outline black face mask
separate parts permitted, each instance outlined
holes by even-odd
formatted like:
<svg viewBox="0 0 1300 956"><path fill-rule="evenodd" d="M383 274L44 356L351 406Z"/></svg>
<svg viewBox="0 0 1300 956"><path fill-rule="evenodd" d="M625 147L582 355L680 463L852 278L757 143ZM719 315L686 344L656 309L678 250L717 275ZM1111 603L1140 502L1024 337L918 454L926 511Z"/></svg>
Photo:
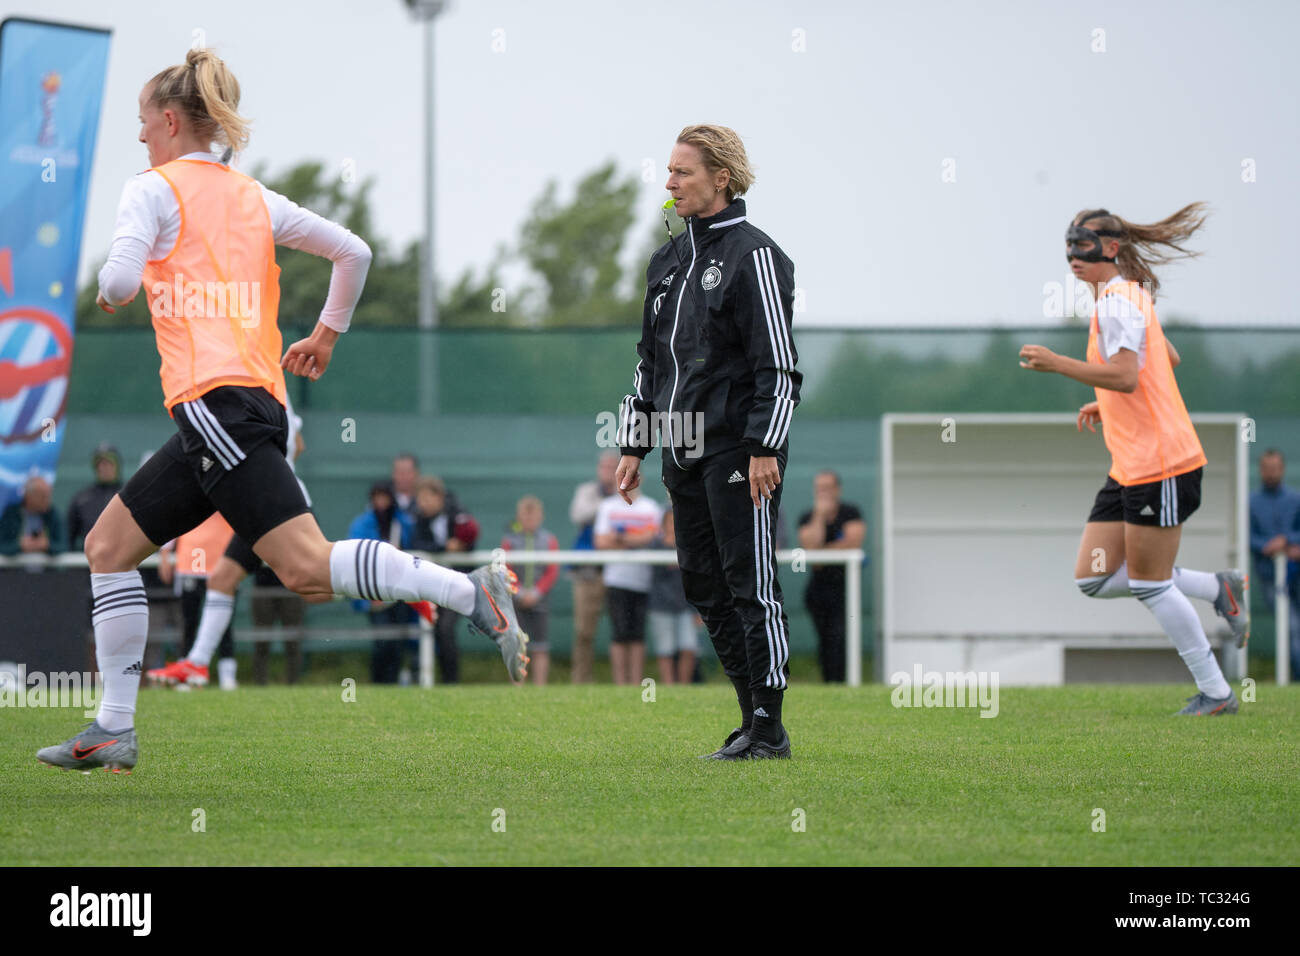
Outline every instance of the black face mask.
<svg viewBox="0 0 1300 956"><path fill-rule="evenodd" d="M1116 230L1092 230L1073 224L1068 227L1066 235L1067 243L1067 262L1074 259L1092 263L1099 262L1116 263L1116 257L1105 257L1102 252L1102 244L1101 237L1122 238L1124 233ZM1092 248L1086 251L1082 250L1080 243L1091 240Z"/></svg>

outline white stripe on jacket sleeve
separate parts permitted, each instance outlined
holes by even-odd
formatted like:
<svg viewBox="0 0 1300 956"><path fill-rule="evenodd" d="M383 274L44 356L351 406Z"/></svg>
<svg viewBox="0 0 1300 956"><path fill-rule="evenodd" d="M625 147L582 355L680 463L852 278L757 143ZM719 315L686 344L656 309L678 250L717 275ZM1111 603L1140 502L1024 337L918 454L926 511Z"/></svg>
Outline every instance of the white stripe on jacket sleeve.
<svg viewBox="0 0 1300 956"><path fill-rule="evenodd" d="M793 385L790 374L793 369L793 356L770 248L754 250L752 257L776 372L776 380L773 392L773 409L762 444L776 450L786 439L794 408L792 397Z"/></svg>

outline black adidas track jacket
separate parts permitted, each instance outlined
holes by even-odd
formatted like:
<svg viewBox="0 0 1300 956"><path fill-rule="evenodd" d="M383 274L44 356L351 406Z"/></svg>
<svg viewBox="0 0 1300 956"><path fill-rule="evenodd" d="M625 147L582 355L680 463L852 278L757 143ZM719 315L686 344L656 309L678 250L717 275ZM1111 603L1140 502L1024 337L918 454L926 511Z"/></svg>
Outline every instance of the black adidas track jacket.
<svg viewBox="0 0 1300 956"><path fill-rule="evenodd" d="M655 251L647 270L647 287L633 392L622 400L618 438L622 453L644 458L660 435L666 456L686 470L703 458L744 447L752 457L785 455L792 413L799 400L802 375L795 368L797 357L791 334L794 287L793 263L768 236L747 221L744 200L739 198L713 217L686 219L687 229Z"/></svg>

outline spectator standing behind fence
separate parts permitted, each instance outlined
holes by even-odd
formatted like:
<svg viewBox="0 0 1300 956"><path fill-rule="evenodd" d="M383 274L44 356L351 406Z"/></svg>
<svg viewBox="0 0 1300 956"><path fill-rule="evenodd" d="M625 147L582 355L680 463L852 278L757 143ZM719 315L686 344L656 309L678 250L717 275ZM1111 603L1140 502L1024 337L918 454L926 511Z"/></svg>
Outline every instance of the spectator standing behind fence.
<svg viewBox="0 0 1300 956"><path fill-rule="evenodd" d="M116 447L102 442L92 453L92 468L96 481L77 492L69 504L67 518L68 551L81 551L84 546L84 538L109 502L121 487L121 459Z"/></svg>
<svg viewBox="0 0 1300 956"><path fill-rule="evenodd" d="M12 556L20 554L39 553L51 555L62 553L64 540L63 525L52 503L51 485L40 475L32 475L25 483L22 498L6 507L0 515L0 555Z"/></svg>
<svg viewBox="0 0 1300 956"><path fill-rule="evenodd" d="M606 599L602 571L600 565L580 564L572 568L574 623L571 678L573 683L586 683L591 681L594 640ZM615 474L619 457L616 452L606 451L598 459L596 480L581 484L575 490L570 507L570 520L580 529L573 547L576 551L594 549L593 530L597 512L602 501L616 493Z"/></svg>
<svg viewBox="0 0 1300 956"><path fill-rule="evenodd" d="M416 515L416 496L420 477L418 460L415 455L409 452L401 452L393 459L391 477L397 507L414 519Z"/></svg>
<svg viewBox="0 0 1300 956"><path fill-rule="evenodd" d="M412 520L397 507L393 487L391 481L378 481L372 485L369 496L370 509L353 520L348 531L348 539L373 539L385 541L402 550L411 550ZM378 684L398 683L402 661L403 637L375 639L371 659L371 681ZM359 610L367 610L372 626L378 628L395 628L412 625L416 614L404 601L393 602L355 600L353 605Z"/></svg>
<svg viewBox="0 0 1300 956"><path fill-rule="evenodd" d="M529 649L533 682L539 685L547 684L549 665L549 594L558 577L559 565L530 563L520 565L511 563L510 568L518 578L519 591L513 599L520 628L529 635ZM516 518L500 544L504 550L558 550L558 542L554 534L543 527L544 509L541 500L529 494L517 502Z"/></svg>
<svg viewBox="0 0 1300 956"><path fill-rule="evenodd" d="M841 682L845 680L846 623L845 614L845 566L836 565L812 565L804 598L818 636L818 659L825 682ZM800 547L806 549L854 549L862 547L866 532L866 525L858 506L841 501L842 486L838 473L824 469L813 478L813 508L800 517L798 535Z"/></svg>
<svg viewBox="0 0 1300 956"><path fill-rule="evenodd" d="M1300 559L1300 492L1284 485L1285 461L1281 451L1269 448L1261 456L1258 464L1261 486L1250 498L1250 545L1255 564L1256 581L1262 586L1262 597L1271 609L1275 604L1277 583L1275 579L1274 557L1284 551L1288 558L1286 587L1290 602L1289 625L1291 678L1300 680Z"/></svg>
<svg viewBox="0 0 1300 956"><path fill-rule="evenodd" d="M686 598L680 567L675 563L669 565L653 564L648 604L648 621L658 663L659 680L663 683L692 683L699 644L700 617ZM663 514L659 533L652 542L652 548L676 551L676 543L673 512L668 508Z"/></svg>
<svg viewBox="0 0 1300 956"><path fill-rule="evenodd" d="M426 476L417 480L411 550L436 553L473 551L481 527L471 514L460 509L440 478L436 476ZM435 652L443 683L457 683L459 679L458 643L456 631L461 615L447 608L440 608L434 626Z"/></svg>
<svg viewBox="0 0 1300 956"><path fill-rule="evenodd" d="M159 575L163 584L172 586L180 601L182 621L182 652L178 659L187 659L196 641L207 591L208 577L226 550L235 532L220 513L216 512L198 526L162 548L159 553ZM235 690L237 686L237 669L231 625L228 621L218 644L218 679L221 690ZM179 681L171 677L171 668L164 667L147 672L146 677L153 681L162 681L183 688L192 684L200 686L207 683L206 674Z"/></svg>
<svg viewBox="0 0 1300 956"><path fill-rule="evenodd" d="M603 579L613 631L610 652L614 684L639 684L643 675L645 629L652 570L649 564L615 562L604 565ZM605 499L598 509L593 529L595 547L599 550L633 550L651 547L658 533L662 512L657 503L633 489L627 493L630 503L617 494Z"/></svg>

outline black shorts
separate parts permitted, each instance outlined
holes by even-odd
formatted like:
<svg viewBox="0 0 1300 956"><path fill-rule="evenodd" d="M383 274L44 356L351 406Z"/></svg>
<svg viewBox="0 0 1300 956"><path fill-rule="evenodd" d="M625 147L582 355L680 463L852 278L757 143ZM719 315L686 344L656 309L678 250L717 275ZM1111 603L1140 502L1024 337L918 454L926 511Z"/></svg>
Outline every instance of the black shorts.
<svg viewBox="0 0 1300 956"><path fill-rule="evenodd" d="M1200 506L1203 468L1198 468L1193 471L1159 481L1123 487L1110 476L1097 495L1088 522L1122 522L1145 526L1170 527L1182 525Z"/></svg>
<svg viewBox="0 0 1300 956"><path fill-rule="evenodd" d="M179 430L132 477L119 494L148 540L159 546L199 525L218 510L239 536L254 545L266 532L310 509L286 457L288 423L284 407L265 389L225 385L172 409Z"/></svg>
<svg viewBox="0 0 1300 956"><path fill-rule="evenodd" d="M612 628L612 642L617 643L644 642L648 602L648 594L627 589L607 586L606 593Z"/></svg>
<svg viewBox="0 0 1300 956"><path fill-rule="evenodd" d="M516 606L515 611L520 627L528 636L528 650L549 651L549 611L545 606L526 609Z"/></svg>
<svg viewBox="0 0 1300 956"><path fill-rule="evenodd" d="M243 538L236 533L231 539L224 553L225 557L229 558L239 565L247 574L253 575L261 568L263 563L250 546Z"/></svg>

